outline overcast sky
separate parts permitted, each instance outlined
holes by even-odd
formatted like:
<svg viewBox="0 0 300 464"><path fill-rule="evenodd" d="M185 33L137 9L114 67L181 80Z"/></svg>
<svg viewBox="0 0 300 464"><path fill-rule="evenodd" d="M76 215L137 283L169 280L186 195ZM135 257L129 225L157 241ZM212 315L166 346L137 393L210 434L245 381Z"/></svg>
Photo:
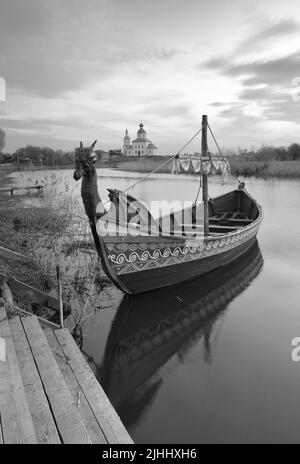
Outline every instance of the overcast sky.
<svg viewBox="0 0 300 464"><path fill-rule="evenodd" d="M263 143L288 144L294 141L300 142L300 102L291 97L295 89L291 81L300 75L300 0L208 0L68 0L0 0L0 77L5 78L7 87L6 102L0 102L0 125L7 133L6 150L10 151L29 143L72 150L82 139L86 144L98 138L98 148L121 148L124 129L128 128L130 137L135 137L139 122L143 120L148 136L159 148L160 154L172 154L200 127L202 114L207 114L221 145L229 147L259 145Z"/></svg>

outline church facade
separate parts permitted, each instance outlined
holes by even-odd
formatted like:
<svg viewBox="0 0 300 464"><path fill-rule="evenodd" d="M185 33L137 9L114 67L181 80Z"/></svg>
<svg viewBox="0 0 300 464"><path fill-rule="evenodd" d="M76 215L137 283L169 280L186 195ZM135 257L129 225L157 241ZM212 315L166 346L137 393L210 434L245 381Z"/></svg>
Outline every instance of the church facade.
<svg viewBox="0 0 300 464"><path fill-rule="evenodd" d="M138 129L137 134L137 138L132 141L131 144L130 138L128 134L128 130L126 130L123 142L123 152L124 156L153 156L157 155L157 147L147 137L146 131L145 131L143 123L141 122Z"/></svg>

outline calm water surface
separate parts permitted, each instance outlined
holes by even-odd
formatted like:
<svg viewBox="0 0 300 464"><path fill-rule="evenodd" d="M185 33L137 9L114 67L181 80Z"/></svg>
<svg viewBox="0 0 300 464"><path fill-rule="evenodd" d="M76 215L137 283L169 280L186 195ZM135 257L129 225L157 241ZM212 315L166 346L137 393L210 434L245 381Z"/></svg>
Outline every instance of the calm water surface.
<svg viewBox="0 0 300 464"><path fill-rule="evenodd" d="M246 179L246 187L264 208L264 220L258 236L259 247L253 248L242 260L221 272L216 272L195 282L151 294L128 298L117 291L102 297L107 306L90 325L84 340L84 351L88 354L91 365L134 440L138 443L299 442L300 418L300 364L291 361L291 340L300 335L300 219L299 210L300 182L288 180L266 180ZM194 199L199 184L196 177L157 175L138 186L132 194L146 201L150 199ZM101 194L104 199L106 187L124 188L133 182L135 175L124 178L122 173L102 170L98 180ZM231 190L234 184L222 186L214 182L209 190L212 196ZM72 172L62 171L60 175L70 181ZM79 195L78 186L70 194Z"/></svg>

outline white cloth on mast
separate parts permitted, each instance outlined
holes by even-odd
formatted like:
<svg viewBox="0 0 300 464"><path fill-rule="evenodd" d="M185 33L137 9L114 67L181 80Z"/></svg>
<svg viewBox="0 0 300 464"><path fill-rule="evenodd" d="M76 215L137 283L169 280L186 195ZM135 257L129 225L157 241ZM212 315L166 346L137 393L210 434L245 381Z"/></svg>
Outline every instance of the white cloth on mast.
<svg viewBox="0 0 300 464"><path fill-rule="evenodd" d="M201 166L200 173L203 174L209 175L211 172L211 168L212 164L211 160L207 160L209 161L203 161L201 162Z"/></svg>
<svg viewBox="0 0 300 464"><path fill-rule="evenodd" d="M199 172L200 172L201 163L200 165L200 159L191 159L191 166L194 172L198 173Z"/></svg>
<svg viewBox="0 0 300 464"><path fill-rule="evenodd" d="M223 159L225 160L220 161L221 180L222 185L227 182L228 178L230 175L231 174L230 165L228 161L229 160Z"/></svg>
<svg viewBox="0 0 300 464"><path fill-rule="evenodd" d="M178 157L173 160L172 169L172 174L177 174L181 172L188 173L196 173L210 175L221 175L221 180L222 184L226 181L229 175L231 174L230 165L227 159L212 156L207 160L203 161L199 156L193 155L188 156L184 155L182 158Z"/></svg>
<svg viewBox="0 0 300 464"><path fill-rule="evenodd" d="M172 168L171 173L174 174L179 174L180 172L180 163L179 158L174 158L172 165Z"/></svg>
<svg viewBox="0 0 300 464"><path fill-rule="evenodd" d="M190 163L190 158L186 158L184 159L180 159L180 166L184 172L188 172L189 171L191 162Z"/></svg>
<svg viewBox="0 0 300 464"><path fill-rule="evenodd" d="M213 175L214 175L218 174L220 167L220 161L218 160L212 160L211 171L210 173Z"/></svg>

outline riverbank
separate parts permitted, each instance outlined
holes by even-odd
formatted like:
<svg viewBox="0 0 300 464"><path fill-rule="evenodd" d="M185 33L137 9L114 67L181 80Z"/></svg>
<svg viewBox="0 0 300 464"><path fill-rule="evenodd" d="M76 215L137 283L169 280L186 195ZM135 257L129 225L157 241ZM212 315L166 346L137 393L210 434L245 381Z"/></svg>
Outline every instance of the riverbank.
<svg viewBox="0 0 300 464"><path fill-rule="evenodd" d="M10 183L9 174L11 174L15 170L10 167L9 168L0 166L0 188L3 187L1 188L7 187Z"/></svg>
<svg viewBox="0 0 300 464"><path fill-rule="evenodd" d="M278 161L274 160L268 161L255 161L233 157L228 157L232 172L235 176L266 178L273 177L292 178L296 178L300 177L300 161ZM111 168L117 170L146 174L151 172L156 169L162 164L167 161L168 157L161 157L138 158L116 159L112 162L105 161L96 163L97 169L106 168ZM0 186L3 187L10 185L9 174L19 171L24 172L30 171L28 168L21 169L14 165L4 168L0 166ZM74 165L67 165L63 166L58 166L54 168L50 166L34 167L32 171L39 171L68 170L73 169ZM172 169L172 161L171 161L157 171L159 173L170 173Z"/></svg>
<svg viewBox="0 0 300 464"><path fill-rule="evenodd" d="M88 221L80 198L74 198L66 185L66 193L56 194L57 183L64 183L58 174L52 173L50 181L54 188L48 189L46 193L33 193L29 195L25 192L12 196L8 194L0 193L0 272L9 277L15 278L53 296L57 295L56 265L60 266L62 287L65 301L72 307L72 312L67 321L67 326L72 330L80 319L82 328L86 318L90 317L102 304L99 300L100 289L113 287L102 271L94 246ZM8 177L11 172L0 170L0 182L10 183ZM82 318L82 312L88 299L89 303ZM31 312L31 306L23 308Z"/></svg>
<svg viewBox="0 0 300 464"><path fill-rule="evenodd" d="M250 177L250 176L263 178L274 177L296 178L300 177L300 161L255 161L239 159L233 157L229 159L232 173L237 176ZM163 162L162 158L158 160L153 158L151 159L143 159L132 161L127 161L120 163L116 169L119 169L123 171L130 172L149 173L158 168ZM160 173L170 173L172 168L172 161L169 163L158 171Z"/></svg>
<svg viewBox="0 0 300 464"><path fill-rule="evenodd" d="M232 173L238 176L250 177L249 176L268 178L271 177L296 178L300 177L300 161L256 161L237 159L231 158L230 162Z"/></svg>

